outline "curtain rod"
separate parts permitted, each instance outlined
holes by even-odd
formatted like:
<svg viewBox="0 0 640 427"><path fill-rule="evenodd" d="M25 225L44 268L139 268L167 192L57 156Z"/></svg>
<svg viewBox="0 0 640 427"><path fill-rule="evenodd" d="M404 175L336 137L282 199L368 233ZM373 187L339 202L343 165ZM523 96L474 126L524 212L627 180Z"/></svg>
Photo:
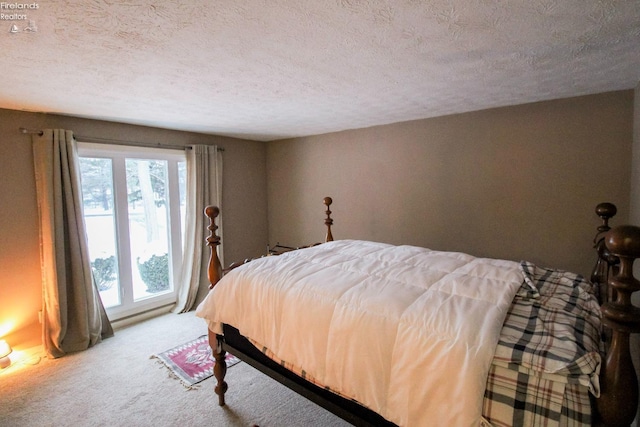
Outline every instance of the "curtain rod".
<svg viewBox="0 0 640 427"><path fill-rule="evenodd" d="M83 142L105 144L146 147L153 148L170 149L179 150L192 149L192 146L168 145L162 145L158 143L152 143L131 141L127 141L93 137L75 136L76 140ZM23 127L18 128L22 134L33 134L42 136L44 131L40 130L28 129ZM224 151L224 148L218 146L217 151Z"/></svg>

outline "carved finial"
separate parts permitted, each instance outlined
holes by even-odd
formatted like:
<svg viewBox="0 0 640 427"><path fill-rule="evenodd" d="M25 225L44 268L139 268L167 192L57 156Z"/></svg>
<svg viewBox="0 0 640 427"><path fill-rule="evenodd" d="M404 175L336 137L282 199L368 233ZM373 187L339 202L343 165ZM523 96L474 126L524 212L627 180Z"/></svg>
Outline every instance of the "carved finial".
<svg viewBox="0 0 640 427"><path fill-rule="evenodd" d="M640 257L640 228L636 226L627 225L624 225L613 228L606 236L606 244L609 250L614 254L620 257L627 258L636 258Z"/></svg>
<svg viewBox="0 0 640 427"><path fill-rule="evenodd" d="M208 218L213 219L214 219L218 216L220 211L218 207L216 206L207 206L205 209L205 214Z"/></svg>
<svg viewBox="0 0 640 427"><path fill-rule="evenodd" d="M217 252L217 246L220 245L220 237L215 233L218 228L215 222L216 219L219 215L220 211L217 206L207 206L204 211L205 215L209 218L210 222L209 226L207 227L210 233L206 240L207 244L210 248L211 252L208 268L208 277L210 284L209 288L212 289L221 277L221 264Z"/></svg>
<svg viewBox="0 0 640 427"><path fill-rule="evenodd" d="M602 219L603 223L598 229L599 232L608 231L610 228L608 224L609 220L617 214L617 207L613 204L608 202L604 202L597 205L595 211L598 216Z"/></svg>
<svg viewBox="0 0 640 427"><path fill-rule="evenodd" d="M330 197L325 197L322 202L326 205L327 209L325 212L327 216L325 220L325 224L327 227L327 232L325 240L326 242L333 241L333 235L332 237L331 227L333 223L333 219L330 217L331 213L330 206L332 203L332 198Z"/></svg>

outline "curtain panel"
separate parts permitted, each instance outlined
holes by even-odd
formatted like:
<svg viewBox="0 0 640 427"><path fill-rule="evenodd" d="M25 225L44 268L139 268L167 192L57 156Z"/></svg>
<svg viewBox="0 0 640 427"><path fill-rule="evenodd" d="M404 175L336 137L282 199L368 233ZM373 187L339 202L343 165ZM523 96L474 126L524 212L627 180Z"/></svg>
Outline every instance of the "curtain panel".
<svg viewBox="0 0 640 427"><path fill-rule="evenodd" d="M39 135L33 135L32 142L40 227L40 248L43 292L42 323L44 348L49 357L60 357L69 352L84 350L96 344L103 338L113 335L113 330L107 316L92 275L81 202L82 198L76 142L72 131L59 129L46 129Z"/></svg>
<svg viewBox="0 0 640 427"><path fill-rule="evenodd" d="M187 312L193 308L199 300L203 299L208 291L208 285L207 269L209 258L209 252L205 245L206 232L208 224L205 218L204 210L207 205L215 205L220 207L222 198L222 155L217 146L201 145L195 145L186 153L187 161L187 186L185 229L182 270L180 275L181 281L178 292L178 300L173 312L180 313ZM218 248L218 253L221 261L224 265L223 249L221 244ZM222 217L218 222L219 229L218 235L222 236Z"/></svg>

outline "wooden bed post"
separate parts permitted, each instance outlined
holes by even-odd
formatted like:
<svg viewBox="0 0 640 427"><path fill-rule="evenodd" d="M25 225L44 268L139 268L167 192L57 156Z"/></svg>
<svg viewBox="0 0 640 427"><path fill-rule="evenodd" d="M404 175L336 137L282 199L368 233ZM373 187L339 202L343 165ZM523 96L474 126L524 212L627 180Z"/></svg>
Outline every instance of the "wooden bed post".
<svg viewBox="0 0 640 427"><path fill-rule="evenodd" d="M210 248L210 256L208 266L209 289L212 289L221 278L222 269L221 267L221 263L218 256L217 248L220 244L220 237L216 235L216 231L218 228L217 224L215 223L216 219L219 215L220 211L217 206L206 206L204 213L209 219L210 223L208 227L207 227L210 233L206 240L207 244Z"/></svg>
<svg viewBox="0 0 640 427"><path fill-rule="evenodd" d="M604 236L611 228L608 221L617 214L617 209L615 205L611 203L605 202L597 205L595 212L602 219L602 224L597 228L597 232L594 238L594 245L598 255L597 262L591 274L591 282L597 285L597 295L600 305L613 299L613 289L609 288L607 284L611 271L611 268L618 264L619 259L607 249Z"/></svg>
<svg viewBox="0 0 640 427"><path fill-rule="evenodd" d="M631 295L640 289L640 282L633 275L633 261L640 256L640 228L633 226L619 226L609 231L605 236L605 243L608 250L620 259L620 266L617 274L609 280L609 286L615 290L613 299L602 305L603 325L612 330L612 337L602 369L600 378L601 386L601 396L596 400L598 414L603 425L610 426L628 426L632 422L636 415L638 403L638 383L630 352L630 334L640 332L640 308L633 306L631 302Z"/></svg>
<svg viewBox="0 0 640 427"><path fill-rule="evenodd" d="M208 266L209 289L212 289L222 277L222 269L216 248L220 245L220 237L215 233L218 228L215 222L220 212L219 208L215 206L207 206L204 213L209 218L210 222L208 229L210 233L206 240L207 244L210 248L210 256ZM226 375L227 368L226 361L226 352L222 347L222 343L223 337L209 330L208 335L209 345L212 350L212 354L215 360L214 369L214 375L217 381L215 388L215 392L219 398L219 406L225 406L225 396L228 386L224 379Z"/></svg>
<svg viewBox="0 0 640 427"><path fill-rule="evenodd" d="M208 333L209 342L215 362L214 367L214 373L217 383L214 389L215 392L218 396L219 406L225 406L225 394L228 388L228 385L224 379L227 371L226 358L226 352L222 347L222 343L223 337L209 330Z"/></svg>
<svg viewBox="0 0 640 427"><path fill-rule="evenodd" d="M330 197L324 197L323 202L327 208L325 212L327 217L325 220L325 224L327 227L327 232L325 240L325 242L329 242L334 240L332 235L331 228L331 227L333 223L333 219L330 217L331 213L330 206L332 203L332 198Z"/></svg>

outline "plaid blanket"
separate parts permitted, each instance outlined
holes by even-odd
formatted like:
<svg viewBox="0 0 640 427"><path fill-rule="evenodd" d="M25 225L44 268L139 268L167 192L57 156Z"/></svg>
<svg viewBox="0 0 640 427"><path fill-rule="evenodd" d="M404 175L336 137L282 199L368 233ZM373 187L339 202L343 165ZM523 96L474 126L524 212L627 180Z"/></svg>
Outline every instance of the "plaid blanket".
<svg viewBox="0 0 640 427"><path fill-rule="evenodd" d="M516 296L505 321L493 361L486 388L483 413L488 422L495 426L536 425L557 426L591 425L591 410L588 392L599 397L599 383L598 378L601 360L600 309L594 294L594 287L581 276L564 271L542 268L523 261L521 266L525 275L525 280Z"/></svg>
<svg viewBox="0 0 640 427"><path fill-rule="evenodd" d="M514 426L579 426L592 425L589 392L599 397L599 385L598 378L601 359L600 320L600 310L591 284L579 275L563 271L541 268L523 261L521 265L525 277L506 318L488 377L483 409L483 425L495 427ZM256 342L251 342L266 355L307 380L321 386L303 370L298 370L290 363L277 359L269 349Z"/></svg>

